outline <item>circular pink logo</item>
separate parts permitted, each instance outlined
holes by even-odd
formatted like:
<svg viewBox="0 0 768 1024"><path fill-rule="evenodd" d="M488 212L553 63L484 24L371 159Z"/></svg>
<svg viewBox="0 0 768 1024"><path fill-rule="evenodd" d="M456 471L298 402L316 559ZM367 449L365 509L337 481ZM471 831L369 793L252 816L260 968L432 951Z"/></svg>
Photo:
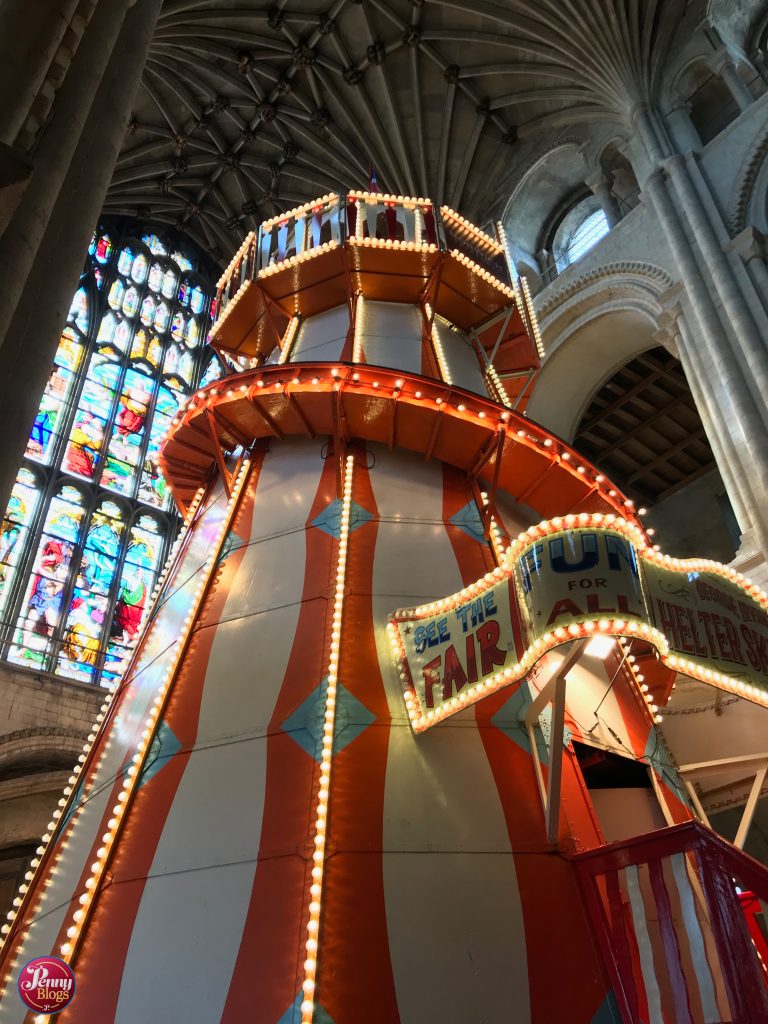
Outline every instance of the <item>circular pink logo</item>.
<svg viewBox="0 0 768 1024"><path fill-rule="evenodd" d="M70 965L55 956L45 956L32 959L21 969L18 980L18 990L20 997L26 1006L35 1011L49 1014L58 1012L70 1004L75 994L75 975Z"/></svg>

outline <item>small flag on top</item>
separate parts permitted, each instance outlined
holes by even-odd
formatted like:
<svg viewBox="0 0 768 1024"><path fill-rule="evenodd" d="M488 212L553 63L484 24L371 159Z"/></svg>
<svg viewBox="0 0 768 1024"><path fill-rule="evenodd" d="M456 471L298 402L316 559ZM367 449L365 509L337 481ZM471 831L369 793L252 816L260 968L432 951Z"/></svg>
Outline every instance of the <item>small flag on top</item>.
<svg viewBox="0 0 768 1024"><path fill-rule="evenodd" d="M369 193L374 194L379 194L380 190L376 170L372 164L369 164Z"/></svg>

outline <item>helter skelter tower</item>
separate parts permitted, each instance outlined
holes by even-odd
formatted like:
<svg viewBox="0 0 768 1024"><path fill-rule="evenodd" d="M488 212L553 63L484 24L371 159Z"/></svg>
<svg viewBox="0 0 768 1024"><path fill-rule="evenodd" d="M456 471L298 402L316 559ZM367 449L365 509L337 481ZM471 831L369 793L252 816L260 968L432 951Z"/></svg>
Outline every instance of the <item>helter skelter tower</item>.
<svg viewBox="0 0 768 1024"><path fill-rule="evenodd" d="M6 925L0 1024L29 1020L14 990L19 968L32 957L54 953L72 963L79 986L63 1024L178 1020L198 1024L567 1022L760 1020L727 1014L765 1005L764 979L730 881L749 859L720 842L718 855L744 861L705 870L704 834L653 723L678 668L762 700L761 689L683 659L685 623L661 603L651 624L643 614L637 552L645 559L644 575L675 569L652 551L630 503L580 455L521 414L539 362L537 328L525 287L512 286L501 242L427 200L355 192L328 196L267 222L245 240L221 281L212 342L242 369L194 395L171 425L162 464L185 520L124 682L103 709ZM578 744L642 767L649 789L632 808L634 833L601 811L576 752ZM720 588L737 587L759 612L765 599L725 570L711 570ZM563 586L531 603L548 567ZM761 869L749 860L749 889L762 885Z"/></svg>

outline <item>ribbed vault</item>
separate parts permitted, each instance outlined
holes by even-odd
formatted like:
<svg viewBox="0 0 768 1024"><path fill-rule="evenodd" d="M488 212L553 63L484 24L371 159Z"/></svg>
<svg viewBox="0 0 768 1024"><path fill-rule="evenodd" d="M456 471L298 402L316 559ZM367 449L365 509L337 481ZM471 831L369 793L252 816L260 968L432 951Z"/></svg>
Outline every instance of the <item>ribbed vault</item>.
<svg viewBox="0 0 768 1024"><path fill-rule="evenodd" d="M426 0L293 0L271 6L268 0L168 0L162 12L128 134L107 199L106 210L166 221L189 233L220 258L261 220L328 190L367 184L369 162L376 166L382 191L429 195L482 220L490 182L497 183L513 161L513 147L543 131L567 124L626 119L632 106L657 94L664 63L686 4L684 0Z"/></svg>

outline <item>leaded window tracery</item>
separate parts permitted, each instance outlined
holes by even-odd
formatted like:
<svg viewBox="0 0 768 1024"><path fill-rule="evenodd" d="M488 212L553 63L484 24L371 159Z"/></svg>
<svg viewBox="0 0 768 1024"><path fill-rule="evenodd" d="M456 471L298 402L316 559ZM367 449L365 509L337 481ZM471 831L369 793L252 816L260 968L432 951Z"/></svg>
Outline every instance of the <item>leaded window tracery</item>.
<svg viewBox="0 0 768 1024"><path fill-rule="evenodd" d="M84 272L73 301L0 532L0 656L12 663L84 682L115 686L136 641L152 590L178 522L166 484L157 467L160 443L179 407L204 377L208 382L227 371L204 345L209 323L211 288L192 256L153 232L118 239L116 231L97 231L91 243Z"/></svg>

